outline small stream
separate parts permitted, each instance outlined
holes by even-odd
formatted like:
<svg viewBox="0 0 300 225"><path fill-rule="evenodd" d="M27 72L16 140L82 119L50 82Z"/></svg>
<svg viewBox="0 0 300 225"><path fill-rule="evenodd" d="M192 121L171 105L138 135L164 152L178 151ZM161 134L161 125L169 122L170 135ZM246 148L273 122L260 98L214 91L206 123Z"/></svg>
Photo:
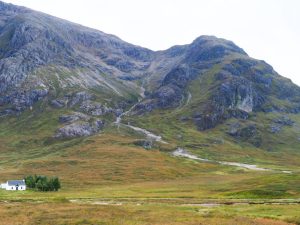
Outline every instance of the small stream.
<svg viewBox="0 0 300 225"><path fill-rule="evenodd" d="M182 148L177 148L172 154L173 156L189 158L190 159L202 161L207 162L217 163L223 165L233 166L257 171L276 171L266 168L259 167L256 165L252 164L248 164L235 162L219 161L202 158L199 157L190 153L184 149ZM130 109L124 112L117 117L114 123L115 124L116 124L119 129L120 125L127 127L135 131L143 134L148 138L157 142L163 143L164 144L168 144L167 142L163 141L161 136L155 134L145 129L127 124L120 123L122 122L122 117L125 116L129 115L134 108L138 104L142 101L144 97L144 93L145 89L143 87L142 89L142 93L140 93L141 97L137 103L133 105ZM293 172L291 171L285 170L281 170L280 172L290 174ZM189 94L187 102L187 105L191 98L192 97L190 93Z"/></svg>
<svg viewBox="0 0 300 225"><path fill-rule="evenodd" d="M178 148L171 154L174 156L184 157L187 158L195 160L200 160L200 161L216 163L223 165L235 166L238 167L245 168L250 170L261 171L275 171L270 169L258 167L257 165L241 163L234 162L218 161L201 158L195 155L189 153L189 152L182 148ZM292 173L292 171L290 171L285 170L279 172L286 173Z"/></svg>
<svg viewBox="0 0 300 225"><path fill-rule="evenodd" d="M141 97L137 103L133 105L130 109L124 112L117 117L114 123L115 124L118 126L119 129L120 125L130 128L135 131L143 134L148 138L155 141L165 144L169 144L167 142L163 141L161 136L155 134L145 129L138 127L137 127L130 125L121 123L122 121L122 117L125 116L129 115L131 112L135 107L137 105L142 101L145 95L144 94L145 90L143 87L141 88L142 92L140 94Z"/></svg>
<svg viewBox="0 0 300 225"><path fill-rule="evenodd" d="M124 125L138 132L143 133L146 137L155 141L160 142L166 144L168 143L164 141L163 141L161 136L157 135L154 134L149 131L145 130L145 129L129 125Z"/></svg>

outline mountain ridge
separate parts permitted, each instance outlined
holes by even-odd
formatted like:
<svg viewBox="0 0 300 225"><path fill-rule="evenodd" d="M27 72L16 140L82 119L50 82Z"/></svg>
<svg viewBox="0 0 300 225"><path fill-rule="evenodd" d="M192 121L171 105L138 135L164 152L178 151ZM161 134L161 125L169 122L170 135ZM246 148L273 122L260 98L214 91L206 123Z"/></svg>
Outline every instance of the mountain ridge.
<svg viewBox="0 0 300 225"><path fill-rule="evenodd" d="M125 119L135 124L143 117L148 117L157 112L164 113L170 111L174 114L173 120L180 124L189 123L200 132L215 128L232 119L239 120L238 125L230 124L237 132L228 131L230 135L245 141L249 140L256 147L262 147L262 129L248 121L258 113L298 114L300 110L300 88L289 80L281 76L266 62L249 57L245 51L230 41L213 36L203 35L197 38L190 44L174 46L166 50L154 51L128 43L115 36L45 14L22 7L1 3L0 28L0 112L1 117L19 115L27 110L40 109L41 105L52 110L63 110L73 123L59 126L55 137L71 137L91 135L103 130L107 125L112 123L129 108L131 113L125 113ZM243 129L248 129L250 133L243 133ZM253 141L251 136L260 135ZM87 116L78 116L79 112ZM239 123L247 123L251 123L244 126Z"/></svg>

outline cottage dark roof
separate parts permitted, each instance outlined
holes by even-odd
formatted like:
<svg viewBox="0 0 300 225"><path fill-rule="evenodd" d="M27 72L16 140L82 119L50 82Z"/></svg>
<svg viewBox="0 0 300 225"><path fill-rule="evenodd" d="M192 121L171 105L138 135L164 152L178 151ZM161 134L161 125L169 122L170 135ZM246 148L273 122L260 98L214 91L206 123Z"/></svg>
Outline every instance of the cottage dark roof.
<svg viewBox="0 0 300 225"><path fill-rule="evenodd" d="M25 185L25 181L23 180L11 180L7 181L7 182L9 186L14 186L19 185L17 186L24 185Z"/></svg>

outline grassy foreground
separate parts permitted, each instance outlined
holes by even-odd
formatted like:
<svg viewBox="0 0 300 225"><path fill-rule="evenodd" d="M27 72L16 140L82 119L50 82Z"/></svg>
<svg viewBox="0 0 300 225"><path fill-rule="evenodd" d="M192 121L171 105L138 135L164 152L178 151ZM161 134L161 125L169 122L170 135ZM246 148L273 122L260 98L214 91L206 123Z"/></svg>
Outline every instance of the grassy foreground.
<svg viewBox="0 0 300 225"><path fill-rule="evenodd" d="M300 220L299 213L299 206L284 205L270 206L271 205L245 206L219 206L213 207L191 206L187 205L183 206L156 204L135 205L131 204L121 205L105 205L68 203L18 203L5 203L0 205L1 224L56 224L193 224L230 225L234 224L245 225L251 225L255 224L262 225L274 225L299 224ZM277 219L286 220L281 221Z"/></svg>

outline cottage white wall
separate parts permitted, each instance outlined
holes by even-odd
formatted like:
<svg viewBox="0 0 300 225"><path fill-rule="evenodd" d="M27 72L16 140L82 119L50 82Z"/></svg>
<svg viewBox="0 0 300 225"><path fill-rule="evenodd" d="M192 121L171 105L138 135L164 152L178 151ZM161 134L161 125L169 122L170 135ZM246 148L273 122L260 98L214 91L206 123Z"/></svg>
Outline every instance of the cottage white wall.
<svg viewBox="0 0 300 225"><path fill-rule="evenodd" d="M12 190L12 191L16 190L16 186L11 186L7 185L6 188L6 190ZM25 191L26 190L26 186L22 185L18 187L18 191Z"/></svg>
<svg viewBox="0 0 300 225"><path fill-rule="evenodd" d="M15 186L12 186L6 185L6 190L15 190Z"/></svg>

